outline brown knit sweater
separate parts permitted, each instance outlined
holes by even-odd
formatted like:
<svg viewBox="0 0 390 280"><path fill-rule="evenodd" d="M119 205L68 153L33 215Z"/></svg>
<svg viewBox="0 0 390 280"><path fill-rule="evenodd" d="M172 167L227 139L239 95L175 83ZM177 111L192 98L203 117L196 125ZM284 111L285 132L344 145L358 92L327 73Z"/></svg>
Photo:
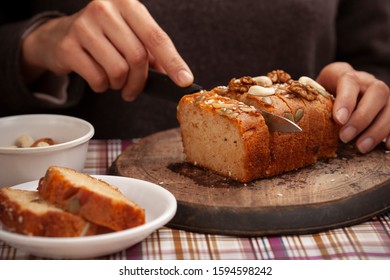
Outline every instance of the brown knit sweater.
<svg viewBox="0 0 390 280"><path fill-rule="evenodd" d="M195 81L206 88L226 84L233 77L263 74L274 69L284 69L295 77L303 75L315 77L324 66L334 61L346 61L352 64L356 69L368 71L390 84L390 1L380 0L263 0L259 1L203 0L188 1L176 0L155 1L146 0L142 1L157 21L170 36L195 75ZM19 69L20 36L35 20L56 15L56 11L65 14L73 13L90 1L73 0L61 1L37 0L28 2L23 10L16 9L6 1L0 5L0 36L2 40L0 47L0 115L5 115L36 112L52 112L70 114L84 118L94 123L98 138L131 137L140 137L159 130L177 126L175 103L146 96L140 96L135 103L126 103L122 101L118 92L100 95L94 94L77 75L71 75L71 82L68 91L68 103L60 106L46 103L35 98L24 84Z"/></svg>

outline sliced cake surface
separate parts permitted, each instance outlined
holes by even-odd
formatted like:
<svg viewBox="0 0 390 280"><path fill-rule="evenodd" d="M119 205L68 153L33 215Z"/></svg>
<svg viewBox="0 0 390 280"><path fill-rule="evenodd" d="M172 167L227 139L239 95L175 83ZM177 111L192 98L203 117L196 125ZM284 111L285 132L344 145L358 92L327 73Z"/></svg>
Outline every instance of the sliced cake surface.
<svg viewBox="0 0 390 280"><path fill-rule="evenodd" d="M9 188L2 188L0 191L0 220L9 230L26 235L52 237L76 237L97 234L99 230L97 226L90 223L84 219L76 215L69 213L54 206L44 201L40 196L37 191L32 191Z"/></svg>

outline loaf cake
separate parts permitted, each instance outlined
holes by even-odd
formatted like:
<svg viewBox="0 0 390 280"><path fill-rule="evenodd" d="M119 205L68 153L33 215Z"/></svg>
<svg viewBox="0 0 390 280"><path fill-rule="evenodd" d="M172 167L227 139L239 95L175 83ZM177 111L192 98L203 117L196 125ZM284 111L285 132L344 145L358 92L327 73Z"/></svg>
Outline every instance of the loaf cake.
<svg viewBox="0 0 390 280"><path fill-rule="evenodd" d="M183 96L178 105L177 116L180 124L184 153L188 162L241 182L248 182L255 179L271 177L315 163L318 159L335 157L338 143L338 127L332 118L333 96L315 81L307 77L302 77L294 81L289 74L281 70L275 70L265 76L253 77L246 76L238 79L232 79L227 86L219 86L214 88ZM264 110L289 119L294 122L302 128L302 133L286 133L270 131L258 109Z"/></svg>
<svg viewBox="0 0 390 280"><path fill-rule="evenodd" d="M145 214L143 209L123 195L118 188L103 181L90 176L65 167L51 166L48 169L44 177L41 178L39 182L38 191L42 198L60 208L64 210L78 215L87 220L115 231L131 228L145 223Z"/></svg>
<svg viewBox="0 0 390 280"><path fill-rule="evenodd" d="M37 191L20 190L7 187L0 189L0 219L4 225L8 230L27 235L33 236L56 237L76 237L96 234L106 232L106 229L89 222L82 218L62 210L44 201L39 195Z"/></svg>

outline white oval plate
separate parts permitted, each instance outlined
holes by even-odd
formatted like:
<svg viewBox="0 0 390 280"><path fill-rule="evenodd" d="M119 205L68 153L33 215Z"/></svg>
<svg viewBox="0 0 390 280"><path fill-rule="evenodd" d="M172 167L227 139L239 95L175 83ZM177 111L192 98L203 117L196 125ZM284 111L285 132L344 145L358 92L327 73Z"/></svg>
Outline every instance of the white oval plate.
<svg viewBox="0 0 390 280"><path fill-rule="evenodd" d="M122 193L141 207L145 209L146 219L146 223L142 225L129 229L116 232L93 236L64 238L40 237L28 236L7 231L0 221L0 239L14 247L34 255L47 258L68 259L79 259L92 258L117 252L127 248L143 240L155 230L163 226L171 220L176 212L177 206L177 202L173 194L160 186L146 181L124 177L99 175L95 177L105 181L110 184L118 187ZM39 182L37 180L13 186L15 189L36 190Z"/></svg>

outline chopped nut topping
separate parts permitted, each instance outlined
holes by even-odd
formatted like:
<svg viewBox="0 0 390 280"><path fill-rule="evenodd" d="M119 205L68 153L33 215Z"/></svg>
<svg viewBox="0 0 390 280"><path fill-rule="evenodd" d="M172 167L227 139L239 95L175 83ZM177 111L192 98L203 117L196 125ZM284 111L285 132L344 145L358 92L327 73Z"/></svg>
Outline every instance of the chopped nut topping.
<svg viewBox="0 0 390 280"><path fill-rule="evenodd" d="M217 110L217 113L224 116L228 116L226 117L233 119L231 118L236 118L239 114L239 113L234 111L234 110L223 108Z"/></svg>
<svg viewBox="0 0 390 280"><path fill-rule="evenodd" d="M312 87L308 85L304 85L301 83L297 81L294 81L289 84L289 91L295 95L306 99L310 101L317 99L317 97L319 93L317 90Z"/></svg>
<svg viewBox="0 0 390 280"><path fill-rule="evenodd" d="M248 91L248 94L256 96L262 96L262 97L266 96L270 96L275 94L275 89L272 87L265 87L257 85L253 86L251 86Z"/></svg>
<svg viewBox="0 0 390 280"><path fill-rule="evenodd" d="M226 93L235 94L242 94L247 93L250 95L260 96L264 97L275 94L282 94L288 98L293 98L297 97L304 98L310 101L317 99L319 94L323 95L325 97L333 97L322 86L310 78L303 76L298 80L293 80L290 74L282 70L273 70L265 76L249 77L251 76L244 76L240 78L232 78L227 86L222 86L214 88L213 90L216 94L225 95ZM269 99L264 103L268 103Z"/></svg>
<svg viewBox="0 0 390 280"><path fill-rule="evenodd" d="M219 86L215 88L216 93L219 94L223 94L227 92L228 90L229 89L225 86Z"/></svg>
<svg viewBox="0 0 390 280"><path fill-rule="evenodd" d="M235 104L227 103L223 103L223 102L219 100L218 102L213 102L211 105L215 108L219 109L220 108L230 108L234 109L238 106Z"/></svg>
<svg viewBox="0 0 390 280"><path fill-rule="evenodd" d="M313 88L319 92L319 93L325 97L329 97L330 96L330 92L329 94L324 87L314 80L308 77L304 76L301 76L298 81L303 84L307 86L309 86Z"/></svg>
<svg viewBox="0 0 390 280"><path fill-rule="evenodd" d="M240 107L240 111L241 110L244 112L249 112L247 113L251 112L255 112L257 111L255 107L251 106L249 107Z"/></svg>
<svg viewBox="0 0 390 280"><path fill-rule="evenodd" d="M304 114L304 109L302 108L298 108L300 109L297 109L294 115L294 119L295 123L297 123L303 118Z"/></svg>
<svg viewBox="0 0 390 280"><path fill-rule="evenodd" d="M252 79L252 77L246 76L243 77L239 79L234 78L229 82L228 86L228 90L232 92L241 93L241 94L247 92L248 92L249 88L252 86L257 84L255 80Z"/></svg>
<svg viewBox="0 0 390 280"><path fill-rule="evenodd" d="M268 105L272 105L273 103L272 99L270 97L266 96L267 97L263 97L261 100Z"/></svg>
<svg viewBox="0 0 390 280"><path fill-rule="evenodd" d="M260 114L255 107L246 105L245 103L239 101L233 100L227 97L221 95L215 94L215 88L211 91L205 92L202 94L197 94L194 99L194 106L207 106L213 108L218 115L224 116L230 119L234 119L238 117L243 114Z"/></svg>
<svg viewBox="0 0 390 280"><path fill-rule="evenodd" d="M205 100L204 102L206 105L210 105L216 101L213 99L207 99L209 100Z"/></svg>
<svg viewBox="0 0 390 280"><path fill-rule="evenodd" d="M273 71L268 73L267 76L268 77L270 78L273 83L287 83L290 79L291 81L291 76L286 72L282 70L273 70Z"/></svg>
<svg viewBox="0 0 390 280"><path fill-rule="evenodd" d="M252 78L256 81L257 85L269 87L272 86L273 82L272 81L269 77L265 76L260 76Z"/></svg>
<svg viewBox="0 0 390 280"><path fill-rule="evenodd" d="M200 102L204 101L205 97L202 93L201 95L197 96L194 103L195 103L195 105L200 103Z"/></svg>

